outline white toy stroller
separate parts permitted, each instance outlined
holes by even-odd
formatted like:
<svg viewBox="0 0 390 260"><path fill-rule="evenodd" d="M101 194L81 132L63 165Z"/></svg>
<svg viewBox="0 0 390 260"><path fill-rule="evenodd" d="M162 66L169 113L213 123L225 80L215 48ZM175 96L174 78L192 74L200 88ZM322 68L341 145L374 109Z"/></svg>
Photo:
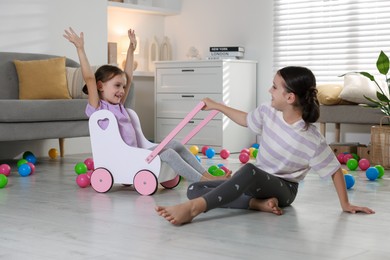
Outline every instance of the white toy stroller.
<svg viewBox="0 0 390 260"><path fill-rule="evenodd" d="M141 148L129 146L125 143L120 135L117 121L113 113L107 110L100 110L95 112L90 116L89 125L92 151L95 168L91 176L91 186L98 192L107 192L112 188L113 184L133 185L136 191L142 195L153 195L157 190L159 182L165 188L171 189L177 186L180 181L180 176L171 169L166 163L162 163L158 155L168 142L172 140L177 134L203 107L204 103L200 102L165 139L159 144L152 143L147 140L143 134L138 116L135 111L128 109L129 115L135 129L138 143ZM218 111L211 111L209 115L190 132L182 141L183 144L187 143L192 137L218 113ZM102 121L108 121L107 127L103 128L98 124ZM156 146L154 150L149 150L149 148Z"/></svg>

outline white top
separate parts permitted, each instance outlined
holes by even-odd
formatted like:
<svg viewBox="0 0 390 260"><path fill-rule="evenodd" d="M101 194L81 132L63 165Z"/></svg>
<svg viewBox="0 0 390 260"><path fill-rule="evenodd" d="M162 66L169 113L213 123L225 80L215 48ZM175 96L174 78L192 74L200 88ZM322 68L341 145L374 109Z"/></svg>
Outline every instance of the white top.
<svg viewBox="0 0 390 260"><path fill-rule="evenodd" d="M252 131L261 136L259 144L260 146L257 157L256 165L261 169L271 174L285 179L289 181L296 182L302 181L311 168L318 173L320 177L326 177L332 175L341 166L325 139L314 125L310 125L307 130L304 129L305 123L302 119L291 125L285 122L281 112L276 110L269 104L263 104L248 114L247 118L248 126Z"/></svg>

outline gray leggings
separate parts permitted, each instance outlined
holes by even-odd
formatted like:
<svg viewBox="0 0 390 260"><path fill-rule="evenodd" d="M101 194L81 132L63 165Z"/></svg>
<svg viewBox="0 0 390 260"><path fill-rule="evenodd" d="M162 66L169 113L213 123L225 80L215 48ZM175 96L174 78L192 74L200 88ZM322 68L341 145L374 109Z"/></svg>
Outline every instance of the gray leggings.
<svg viewBox="0 0 390 260"><path fill-rule="evenodd" d="M171 140L164 148L159 155L162 162L166 162L176 173L185 178L190 182L200 181L201 178L206 171L206 170L200 163L196 158L184 145L179 142L175 140Z"/></svg>
<svg viewBox="0 0 390 260"><path fill-rule="evenodd" d="M298 189L298 183L290 182L267 173L261 170L251 163L247 163L234 174L231 179L201 182L194 183L189 186L187 192L187 196L190 200L201 196L206 200L207 206L207 211L219 207L223 207L243 209L249 209L249 202L251 198L261 199L265 199L274 197L278 199L279 206L284 207L290 205L295 199Z"/></svg>

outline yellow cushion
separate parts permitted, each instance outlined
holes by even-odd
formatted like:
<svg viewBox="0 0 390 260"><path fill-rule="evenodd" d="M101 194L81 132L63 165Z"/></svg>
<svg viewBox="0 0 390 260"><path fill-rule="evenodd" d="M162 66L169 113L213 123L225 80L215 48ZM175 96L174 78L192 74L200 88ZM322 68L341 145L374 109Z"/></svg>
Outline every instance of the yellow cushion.
<svg viewBox="0 0 390 260"><path fill-rule="evenodd" d="M19 99L72 99L68 91L65 64L65 57L59 57L43 60L36 60L26 61L14 60L19 80Z"/></svg>
<svg viewBox="0 0 390 260"><path fill-rule="evenodd" d="M347 102L339 97L340 94L343 89L343 86L338 84L325 84L321 85L317 85L317 89L318 93L317 92L317 97L320 103L324 105L336 105L347 104L351 102Z"/></svg>

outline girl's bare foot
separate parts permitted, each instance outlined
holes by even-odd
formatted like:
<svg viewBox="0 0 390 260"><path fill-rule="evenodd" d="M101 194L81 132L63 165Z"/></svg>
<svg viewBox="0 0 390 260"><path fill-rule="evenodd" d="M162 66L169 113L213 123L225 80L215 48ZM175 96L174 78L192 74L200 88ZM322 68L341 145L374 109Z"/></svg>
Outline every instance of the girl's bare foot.
<svg viewBox="0 0 390 260"><path fill-rule="evenodd" d="M174 225L180 225L191 222L193 218L206 210L206 201L202 198L198 198L178 205L163 207L165 206L156 206L155 209L158 214Z"/></svg>
<svg viewBox="0 0 390 260"><path fill-rule="evenodd" d="M256 210L273 213L273 214L278 215L282 215L283 213L282 209L279 207L278 206L278 201L276 198L262 199L258 199L252 198L250 201L250 208Z"/></svg>

